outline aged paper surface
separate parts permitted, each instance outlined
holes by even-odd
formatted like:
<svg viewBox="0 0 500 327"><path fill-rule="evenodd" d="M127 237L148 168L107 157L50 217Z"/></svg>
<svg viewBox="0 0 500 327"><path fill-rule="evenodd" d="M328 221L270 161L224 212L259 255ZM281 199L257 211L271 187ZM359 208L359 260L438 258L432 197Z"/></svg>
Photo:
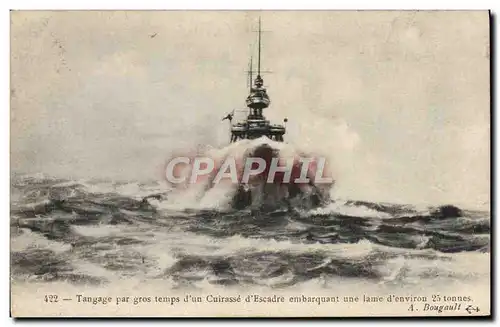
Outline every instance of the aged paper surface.
<svg viewBox="0 0 500 327"><path fill-rule="evenodd" d="M490 107L489 12L482 11L12 11L11 16L11 310L13 317L124 316L285 317L490 316ZM269 177L272 162L286 166L290 158L291 168ZM181 157L189 160L182 170L172 163ZM187 172L189 177L180 184L174 181ZM297 177L304 171L307 183Z"/></svg>

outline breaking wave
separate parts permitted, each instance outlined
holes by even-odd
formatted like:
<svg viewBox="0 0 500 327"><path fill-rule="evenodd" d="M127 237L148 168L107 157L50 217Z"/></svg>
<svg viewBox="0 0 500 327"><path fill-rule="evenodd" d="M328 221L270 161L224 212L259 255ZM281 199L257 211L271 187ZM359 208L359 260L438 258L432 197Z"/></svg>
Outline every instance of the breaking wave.
<svg viewBox="0 0 500 327"><path fill-rule="evenodd" d="M189 159L191 164L177 165L173 172L175 178L184 178L186 182L178 183L170 183L173 190L169 197L174 201L166 201L165 206L179 205L184 206L195 204L197 209L214 209L223 210L250 207L262 210L264 206L275 208L282 206L304 207L308 208L327 204L330 199L330 192L334 183L328 162L318 169L318 161L322 159L321 155L301 150L289 144L273 141L265 137L252 140L242 140L222 148L199 148L191 152L177 151L173 157L183 157ZM246 159L256 157L263 160L266 164L266 170L250 178L246 183L241 182L245 169L249 168ZM210 158L214 165L210 173L192 179L194 158ZM278 160L278 165L283 166L290 160L291 165L289 183L281 171L273 177L269 177L269 167L273 158ZM332 182L320 182L318 178L330 178ZM309 182L294 182L299 178L305 177ZM223 166L228 162L233 162L233 166ZM266 183L268 177L272 179L274 183ZM312 161L305 163L301 162L305 158ZM218 179L218 174L225 177Z"/></svg>

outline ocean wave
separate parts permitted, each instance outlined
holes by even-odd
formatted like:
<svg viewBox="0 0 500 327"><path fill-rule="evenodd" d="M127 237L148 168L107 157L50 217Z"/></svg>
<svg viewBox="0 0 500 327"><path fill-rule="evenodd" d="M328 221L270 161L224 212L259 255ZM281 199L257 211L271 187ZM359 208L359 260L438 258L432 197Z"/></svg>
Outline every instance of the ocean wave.
<svg viewBox="0 0 500 327"><path fill-rule="evenodd" d="M311 210L293 207L269 211L239 210L229 207L199 205L200 198L176 197L171 190L164 190L159 183L75 181L30 176L13 182L12 191L16 196L11 206L11 259L13 280L20 282L65 283L84 285L108 285L131 279L151 282L162 281L174 288L218 286L290 288L315 282L329 285L337 280L389 285L411 285L415 283L438 280L475 282L487 276L489 270L490 240L490 213L465 210L449 205L422 209L412 206L349 200L337 201L324 207ZM221 196L213 193L214 200Z"/></svg>

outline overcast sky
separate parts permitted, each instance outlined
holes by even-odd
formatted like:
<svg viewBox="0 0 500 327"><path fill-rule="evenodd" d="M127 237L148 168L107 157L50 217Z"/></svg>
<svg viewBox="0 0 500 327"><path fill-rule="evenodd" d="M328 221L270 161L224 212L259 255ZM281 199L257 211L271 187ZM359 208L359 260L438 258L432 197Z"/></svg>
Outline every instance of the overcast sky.
<svg viewBox="0 0 500 327"><path fill-rule="evenodd" d="M328 154L334 163L339 196L416 203L482 203L489 200L489 29L487 12L282 12L261 12L264 32L262 67L273 72L263 76L273 104L264 114L273 121L289 118L286 140L300 147ZM255 30L259 12L137 12L89 11L85 12L13 12L11 28L11 166L13 171L38 172L79 178L106 177L120 179L160 178L159 169L172 150L203 144L222 146L228 142L227 123L219 120L233 108L243 108L247 91L245 70L256 38Z"/></svg>

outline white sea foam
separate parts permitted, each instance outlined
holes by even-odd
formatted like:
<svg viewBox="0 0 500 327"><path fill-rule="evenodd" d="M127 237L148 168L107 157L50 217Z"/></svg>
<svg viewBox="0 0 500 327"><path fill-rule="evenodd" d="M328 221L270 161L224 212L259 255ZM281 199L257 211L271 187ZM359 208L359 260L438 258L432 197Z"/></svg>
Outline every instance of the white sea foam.
<svg viewBox="0 0 500 327"><path fill-rule="evenodd" d="M161 208L172 210L195 209L214 209L225 210L229 208L232 198L237 190L237 185L227 180L219 183L212 184L208 178L196 183L187 183L177 184L176 189L169 194L169 198L158 206ZM191 153L186 151L188 158L192 156L206 156L212 159L215 163L215 167L220 167L227 157L232 157L238 162L243 162L247 153L261 145L266 144L278 151L281 158L298 158L302 156L307 156L308 151L296 147L290 144L280 142L276 142L265 137L252 140L242 140L228 145L222 148L206 148L197 150ZM183 176L189 176L192 168L189 165L179 172ZM317 154L313 155L311 153L310 157L317 157Z"/></svg>
<svg viewBox="0 0 500 327"><path fill-rule="evenodd" d="M65 243L49 240L41 235L37 233L35 233L28 229L21 229L22 234L11 237L10 250L13 252L22 252L31 249L47 249L55 252L56 253L61 253L71 249L71 245Z"/></svg>
<svg viewBox="0 0 500 327"><path fill-rule="evenodd" d="M372 218L389 218L393 216L383 212L371 209L361 205L350 205L345 203L339 202L333 202L326 206L315 209L308 212L308 214L314 215L339 214L361 217Z"/></svg>

